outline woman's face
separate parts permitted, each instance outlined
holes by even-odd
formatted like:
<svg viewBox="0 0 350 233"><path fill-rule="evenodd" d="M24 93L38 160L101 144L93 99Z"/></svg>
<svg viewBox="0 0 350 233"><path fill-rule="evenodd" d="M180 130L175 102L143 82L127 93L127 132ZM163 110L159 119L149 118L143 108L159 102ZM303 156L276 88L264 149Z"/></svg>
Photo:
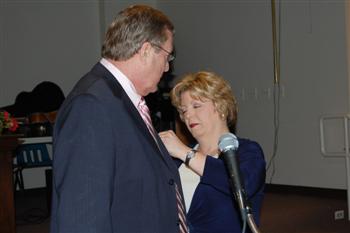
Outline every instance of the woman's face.
<svg viewBox="0 0 350 233"><path fill-rule="evenodd" d="M180 114L182 114L183 119L188 129L191 133L196 139L210 134L216 131L217 127L221 126L222 120L218 112L216 111L214 103L211 100L202 98L201 100L191 97L191 93L188 91L183 92L180 97L181 104L179 108Z"/></svg>

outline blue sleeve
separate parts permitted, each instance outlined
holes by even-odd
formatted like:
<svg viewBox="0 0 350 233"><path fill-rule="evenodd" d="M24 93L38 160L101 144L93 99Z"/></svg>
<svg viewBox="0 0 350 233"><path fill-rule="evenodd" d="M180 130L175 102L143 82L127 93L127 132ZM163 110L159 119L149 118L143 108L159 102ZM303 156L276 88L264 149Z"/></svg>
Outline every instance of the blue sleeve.
<svg viewBox="0 0 350 233"><path fill-rule="evenodd" d="M265 167L265 162L263 152L261 148L258 143L249 140L243 139L239 139L240 144L239 148L237 152L241 178L243 182L248 198L255 194L265 182L265 174L266 176ZM207 155L205 167L201 179L202 183L208 184L216 188L216 189L229 195L231 195L231 190L229 178L224 162L220 159L217 159Z"/></svg>
<svg viewBox="0 0 350 233"><path fill-rule="evenodd" d="M112 193L114 182L113 178L115 161L114 157L115 153L113 140L114 138L111 125L112 123L102 105L92 96L84 95L86 96L80 96L74 100L56 141L54 155L54 183L59 197L57 201L56 218L56 222L59 232L112 232L111 225L111 216L110 209L112 198Z"/></svg>

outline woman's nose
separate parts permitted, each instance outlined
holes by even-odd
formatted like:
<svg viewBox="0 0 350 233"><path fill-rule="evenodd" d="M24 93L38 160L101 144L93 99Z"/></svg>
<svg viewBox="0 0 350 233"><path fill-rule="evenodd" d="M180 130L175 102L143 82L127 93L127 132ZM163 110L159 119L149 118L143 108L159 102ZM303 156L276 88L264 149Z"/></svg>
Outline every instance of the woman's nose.
<svg viewBox="0 0 350 233"><path fill-rule="evenodd" d="M185 119L189 119L193 114L193 111L189 109L184 113L184 114Z"/></svg>

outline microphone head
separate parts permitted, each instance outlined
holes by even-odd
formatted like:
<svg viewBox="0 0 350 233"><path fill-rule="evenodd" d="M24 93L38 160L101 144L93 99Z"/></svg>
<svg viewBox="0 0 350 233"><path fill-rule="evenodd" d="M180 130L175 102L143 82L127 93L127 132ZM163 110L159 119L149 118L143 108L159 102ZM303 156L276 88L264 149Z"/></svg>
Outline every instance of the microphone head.
<svg viewBox="0 0 350 233"><path fill-rule="evenodd" d="M224 152L228 150L237 150L239 146L239 143L237 138L234 134L230 133L224 133L219 139L218 145L220 152Z"/></svg>

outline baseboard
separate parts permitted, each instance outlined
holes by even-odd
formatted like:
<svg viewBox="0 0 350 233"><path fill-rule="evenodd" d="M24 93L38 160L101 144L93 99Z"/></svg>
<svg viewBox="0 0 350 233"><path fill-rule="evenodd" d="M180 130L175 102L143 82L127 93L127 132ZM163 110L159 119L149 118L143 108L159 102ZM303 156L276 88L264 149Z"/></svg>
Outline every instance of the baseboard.
<svg viewBox="0 0 350 233"><path fill-rule="evenodd" d="M289 195L288 194L298 195L315 196L328 198L347 199L347 190L341 189L318 188L316 187L295 186L291 185L269 184L268 184L265 184L265 192L268 193L277 193ZM38 193L46 192L46 188L34 188L30 189L24 190L25 193L30 193L34 195ZM17 191L16 193L21 193L21 191ZM48 188L51 189L51 187Z"/></svg>
<svg viewBox="0 0 350 233"><path fill-rule="evenodd" d="M315 196L327 198L347 199L347 190L338 189L320 188L315 187L295 186L290 185L270 184L266 184L265 187L265 192L270 193L292 194L299 195Z"/></svg>

